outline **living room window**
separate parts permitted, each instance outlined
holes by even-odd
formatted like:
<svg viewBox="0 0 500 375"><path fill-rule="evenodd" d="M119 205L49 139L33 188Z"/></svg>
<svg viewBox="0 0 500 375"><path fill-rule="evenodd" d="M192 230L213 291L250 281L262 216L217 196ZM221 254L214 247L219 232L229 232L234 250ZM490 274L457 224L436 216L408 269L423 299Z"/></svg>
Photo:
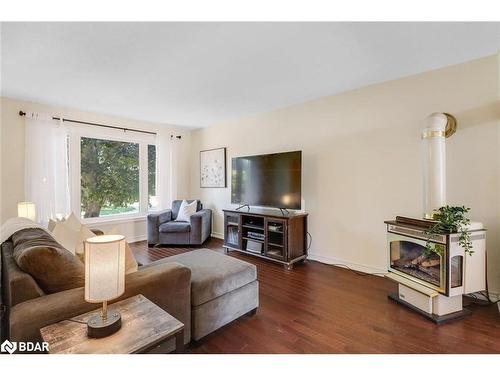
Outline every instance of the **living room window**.
<svg viewBox="0 0 500 375"><path fill-rule="evenodd" d="M81 218L87 218L100 217L123 214L138 213L140 208L139 194L140 166L139 143L134 143L92 138L81 137L81 145L80 149L81 157L80 161L81 165Z"/></svg>
<svg viewBox="0 0 500 375"><path fill-rule="evenodd" d="M72 209L75 213L79 212L82 219L92 222L142 217L150 211L158 209L159 205L157 194L158 189L156 137L138 133L97 130L87 127L81 127L74 126L70 135L70 171L72 183Z"/></svg>

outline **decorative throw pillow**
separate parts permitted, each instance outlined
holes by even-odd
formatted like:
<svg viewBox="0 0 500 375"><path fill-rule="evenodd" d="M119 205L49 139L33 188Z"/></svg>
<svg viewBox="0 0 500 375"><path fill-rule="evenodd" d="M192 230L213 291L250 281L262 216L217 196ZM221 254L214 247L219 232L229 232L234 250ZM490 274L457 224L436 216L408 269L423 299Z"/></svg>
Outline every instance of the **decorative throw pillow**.
<svg viewBox="0 0 500 375"><path fill-rule="evenodd" d="M41 229L27 229L16 232L12 237L13 247L13 255L14 259L21 270L31 275L37 282L44 292L49 293L54 293L73 288L83 287L85 279L83 263L76 257L58 243L54 239L49 233Z"/></svg>
<svg viewBox="0 0 500 375"><path fill-rule="evenodd" d="M189 203L185 200L183 200L179 209L179 211L177 217L174 221L185 221L189 222L190 220L190 216L191 216L195 213L196 213L197 206L197 202L195 199L193 202Z"/></svg>
<svg viewBox="0 0 500 375"><path fill-rule="evenodd" d="M79 255L82 260L84 251L84 242L86 239L96 236L93 232L80 222L77 216L72 213L62 220L53 221L55 220L49 220L49 224L48 228L52 233L55 239L68 250L74 254Z"/></svg>
<svg viewBox="0 0 500 375"><path fill-rule="evenodd" d="M138 270L138 264L136 260L128 243L129 242L126 242L125 247L125 273L127 274L135 272Z"/></svg>
<svg viewBox="0 0 500 375"><path fill-rule="evenodd" d="M84 225L81 225L80 232L80 239L76 249L76 254L84 254L84 241L88 239L96 236L96 234L89 229Z"/></svg>
<svg viewBox="0 0 500 375"><path fill-rule="evenodd" d="M82 223L78 217L73 213L71 213L65 218L64 222L72 229L78 231L81 229L82 225Z"/></svg>
<svg viewBox="0 0 500 375"><path fill-rule="evenodd" d="M81 234L80 230L75 230L69 226L66 222L57 222L52 232L53 238L61 245L72 254L75 255L77 247L78 247L81 240Z"/></svg>
<svg viewBox="0 0 500 375"><path fill-rule="evenodd" d="M57 222L65 222L66 218L61 216L59 217L54 218L56 219L49 219L48 224L48 228L47 228L51 233L54 229Z"/></svg>
<svg viewBox="0 0 500 375"><path fill-rule="evenodd" d="M52 232L55 239L63 246L79 258L84 263L84 241L97 235L87 227L86 227L74 213L72 213L65 218L64 222L58 221L54 222L55 226ZM126 274L138 271L138 264L132 252L128 243L125 244L125 270ZM107 234L121 234L115 226L114 228L105 233Z"/></svg>
<svg viewBox="0 0 500 375"><path fill-rule="evenodd" d="M128 243L129 242L126 242L125 247L125 273L127 274L135 272L138 270L138 264ZM117 228L115 227L109 231L105 234L120 234Z"/></svg>
<svg viewBox="0 0 500 375"><path fill-rule="evenodd" d="M55 220L49 219L48 225L48 229L50 232L54 232L53 231L57 223L57 221Z"/></svg>

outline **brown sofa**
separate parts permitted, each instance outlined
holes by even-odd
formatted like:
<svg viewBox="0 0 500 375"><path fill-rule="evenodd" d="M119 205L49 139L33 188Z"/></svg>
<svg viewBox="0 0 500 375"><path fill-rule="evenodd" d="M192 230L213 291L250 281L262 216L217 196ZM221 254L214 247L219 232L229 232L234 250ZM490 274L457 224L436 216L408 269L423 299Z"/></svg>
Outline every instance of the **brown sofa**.
<svg viewBox="0 0 500 375"><path fill-rule="evenodd" d="M259 305L259 286L256 266L208 249L200 249L156 261L140 268L135 272L126 275L125 294L114 301L141 294L185 324L184 340L186 344L191 340L197 341L225 325L246 314L254 314ZM40 329L48 325L97 309L98 305L84 302L84 275L83 264L53 239L51 235L41 229L27 229L16 232L1 247L1 297L7 309L3 325L4 339L15 341L41 342ZM156 348L151 352L171 352L175 347L173 339Z"/></svg>
<svg viewBox="0 0 500 375"><path fill-rule="evenodd" d="M2 336L13 341L41 341L40 328L98 308L98 305L84 302L84 287L65 290L61 292L46 294L31 276L20 269L13 258L13 244L10 240L3 243L1 247L1 300L5 307L5 312L2 324ZM127 275L126 280L125 294L116 300L121 300L139 294L143 295L185 324L185 331L184 340L187 344L191 338L191 289L190 284L191 272L188 267L175 263L160 263L140 267L138 271ZM172 340L163 344L159 351L167 352L175 348Z"/></svg>

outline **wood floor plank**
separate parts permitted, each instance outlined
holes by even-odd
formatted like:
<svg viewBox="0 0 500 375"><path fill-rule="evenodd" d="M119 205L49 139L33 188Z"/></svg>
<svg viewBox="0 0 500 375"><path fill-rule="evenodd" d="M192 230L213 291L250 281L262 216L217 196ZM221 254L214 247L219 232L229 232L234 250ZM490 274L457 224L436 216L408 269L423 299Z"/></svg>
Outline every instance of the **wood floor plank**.
<svg viewBox="0 0 500 375"><path fill-rule="evenodd" d="M500 316L495 306L471 305L472 315L462 320L438 326L419 315L389 300L387 294L396 290L396 285L389 280L376 276L360 276L346 269L309 261L289 272L275 263L231 251L231 256L256 264L258 272L260 305L256 315L249 317L245 316L204 338L198 347L189 349L193 353L500 353ZM145 264L170 256L194 250L200 247L160 247L148 248L146 241L130 244L138 263ZM222 240L210 238L203 247L222 252Z"/></svg>

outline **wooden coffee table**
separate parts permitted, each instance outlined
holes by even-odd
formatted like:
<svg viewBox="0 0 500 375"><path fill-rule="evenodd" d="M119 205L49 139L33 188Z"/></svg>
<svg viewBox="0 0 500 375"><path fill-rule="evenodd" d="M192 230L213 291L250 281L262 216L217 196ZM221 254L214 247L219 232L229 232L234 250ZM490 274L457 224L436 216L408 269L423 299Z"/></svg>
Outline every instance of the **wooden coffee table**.
<svg viewBox="0 0 500 375"><path fill-rule="evenodd" d="M97 339L87 337L87 321L92 315L99 313L100 309L80 315L69 320L65 320L45 327L40 330L42 338L49 344L49 353L54 354L106 354L123 354L147 352L175 335L176 347L175 352L182 352L184 347L184 324L176 319L142 295L139 295L117 302L109 306L110 310L118 309L122 317L122 326L119 331L108 337Z"/></svg>

